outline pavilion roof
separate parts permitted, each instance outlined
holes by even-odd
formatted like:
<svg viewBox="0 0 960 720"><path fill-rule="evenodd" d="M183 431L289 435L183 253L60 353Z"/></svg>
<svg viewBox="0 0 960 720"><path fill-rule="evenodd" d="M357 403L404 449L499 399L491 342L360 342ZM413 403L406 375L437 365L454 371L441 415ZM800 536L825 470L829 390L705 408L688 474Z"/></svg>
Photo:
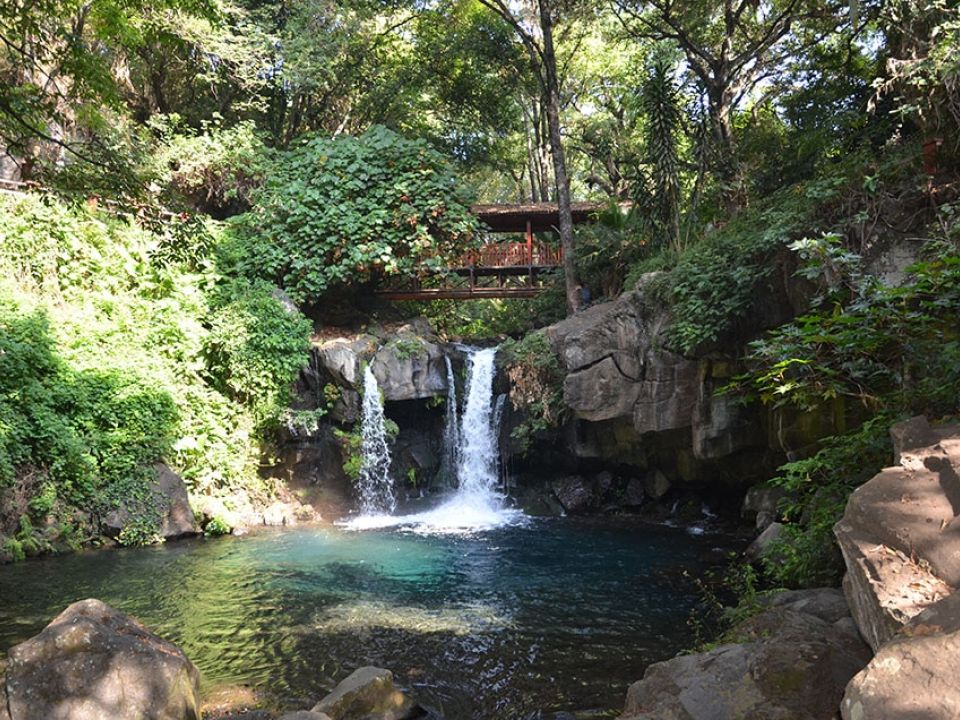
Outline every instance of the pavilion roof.
<svg viewBox="0 0 960 720"><path fill-rule="evenodd" d="M559 212L557 203L539 202L537 203L509 204L479 204L472 206L471 211L493 232L525 233L528 220L534 233L555 229L559 224ZM572 208L573 224L580 224L594 221L596 215L607 207L607 203L589 202L574 202Z"/></svg>

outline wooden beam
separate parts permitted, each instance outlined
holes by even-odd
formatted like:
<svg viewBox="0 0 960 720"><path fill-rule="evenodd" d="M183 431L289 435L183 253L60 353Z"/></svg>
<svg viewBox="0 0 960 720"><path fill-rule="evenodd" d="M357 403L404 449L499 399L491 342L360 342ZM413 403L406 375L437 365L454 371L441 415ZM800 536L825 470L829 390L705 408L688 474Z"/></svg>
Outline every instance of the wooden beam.
<svg viewBox="0 0 960 720"><path fill-rule="evenodd" d="M533 287L477 287L460 289L446 288L424 289L412 291L377 291L373 293L378 297L393 301L415 301L448 299L455 300L521 298L532 298L539 294L543 288Z"/></svg>

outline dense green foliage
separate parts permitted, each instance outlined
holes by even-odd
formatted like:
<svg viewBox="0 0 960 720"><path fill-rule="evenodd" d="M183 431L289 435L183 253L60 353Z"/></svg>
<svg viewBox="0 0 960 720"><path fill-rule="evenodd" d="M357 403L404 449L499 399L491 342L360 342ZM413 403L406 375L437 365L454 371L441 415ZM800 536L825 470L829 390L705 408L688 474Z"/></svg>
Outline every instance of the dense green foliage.
<svg viewBox="0 0 960 720"><path fill-rule="evenodd" d="M381 310L363 294L377 284L437 269L479 237L467 208L474 195L484 202L556 199L556 164L563 155L575 198L609 203L604 222L580 232L575 254L579 279L597 301L644 281L646 302L670 306L667 349L686 355L738 354L743 338L771 325L758 303L800 260L810 311L750 346L750 371L730 388L784 413L818 413L836 406L848 427L861 429L782 469L778 482L796 493L782 565L768 570L782 583L825 581L830 576L828 524L858 475L849 472L857 455L877 462L884 421L905 412L956 413L960 341L956 212L960 8L945 0L826 4L818 0L733 1L719 14L714 3L627 0L158 0L152 3L7 2L0 8L0 141L3 173L40 181L81 202L97 199L100 210L43 195L4 201L0 210L0 530L16 556L37 550L37 528L46 514L72 525L74 509L97 515L140 495L152 467L160 459L176 467L196 495L263 494L261 444L280 423L314 425L322 411L285 411L289 382L303 363L310 327L280 290L320 320L363 324ZM528 414L518 433L525 443L563 421L562 372L542 333L520 337L562 315L556 289L532 301L438 302L425 309L442 333L450 337L505 334L515 405ZM926 255L901 287L889 288L869 278L859 258L889 241L929 241ZM152 539L148 497L123 539L135 543ZM550 26L555 45L548 74L544 29ZM347 314L336 304L346 297L367 307Z"/></svg>
<svg viewBox="0 0 960 720"><path fill-rule="evenodd" d="M505 366L510 383L510 400L515 410L521 411L525 419L513 429L512 436L519 444L522 451L526 452L533 441L547 431L557 428L566 416L566 409L563 403L563 372L560 361L543 332L533 332L518 341L508 341L501 346L500 357Z"/></svg>
<svg viewBox="0 0 960 720"><path fill-rule="evenodd" d="M314 136L283 155L271 172L264 190L259 194L257 207L238 221L236 259L238 270L251 277L261 276L281 286L297 301L316 302L329 290L395 275L414 275L443 267L446 258L465 250L473 239L477 221L469 213L469 200L446 160L423 142L407 140L382 127L375 127L361 136L330 139Z"/></svg>
<svg viewBox="0 0 960 720"><path fill-rule="evenodd" d="M870 417L859 429L824 441L822 449L812 457L787 464L773 481L790 491L791 502L783 510L788 524L767 568L778 583L790 585L815 585L838 581L842 571L831 530L841 515L850 492L890 461L891 445L886 431L897 416L923 413L934 419L959 412L960 346L957 319L960 315L960 228L953 205L944 205L929 230L924 260L912 266L906 282L894 288L863 272L861 258L843 247L838 237L830 235L799 241L792 246L807 262L799 271L812 281L819 281L822 292L808 313L751 344L748 361L753 369L728 388L786 411L815 412L826 405L839 403L852 417Z"/></svg>
<svg viewBox="0 0 960 720"><path fill-rule="evenodd" d="M888 431L893 415L884 413L876 416L851 433L825 439L820 450L812 457L785 464L771 483L787 490L789 499L781 508L786 525L764 562L765 569L775 585L795 587L833 586L840 582L845 568L833 534L833 527L842 515L850 493L888 463L893 453Z"/></svg>
<svg viewBox="0 0 960 720"><path fill-rule="evenodd" d="M274 289L266 285L247 286L235 282L218 293L217 303L207 318L209 329L204 351L208 372L215 386L251 408L258 422L267 423L277 419L277 412L284 407L291 381L304 365L312 324L293 307L285 307Z"/></svg>
<svg viewBox="0 0 960 720"><path fill-rule="evenodd" d="M41 520L48 515L96 534L97 522L114 507L135 505L143 517L121 536L121 541L142 542L152 538L148 484L154 462L166 461L181 473L196 496L239 493L265 497L270 489L256 476L260 460L259 437L283 410L290 382L305 361L309 323L275 299L268 288L224 283L209 264L201 271L154 256L164 239L124 219L68 206L49 197L4 198L0 211L0 417L0 492L4 497L2 534L12 533L23 515Z"/></svg>

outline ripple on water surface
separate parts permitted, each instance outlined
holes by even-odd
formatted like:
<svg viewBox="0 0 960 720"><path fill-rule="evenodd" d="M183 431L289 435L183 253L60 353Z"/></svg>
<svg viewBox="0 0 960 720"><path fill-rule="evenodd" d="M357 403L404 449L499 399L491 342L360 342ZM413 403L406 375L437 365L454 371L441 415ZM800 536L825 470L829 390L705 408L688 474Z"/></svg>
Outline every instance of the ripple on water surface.
<svg viewBox="0 0 960 720"><path fill-rule="evenodd" d="M246 682L267 689L280 703L314 701L356 666L373 664L391 668L406 687L450 719L523 717L535 710L619 709L626 688L650 662L670 657L690 641L685 621L696 599L693 583L680 572L703 570L703 554L725 541L719 536L691 536L681 529L611 523L542 520L466 534L421 535L394 527L364 532L311 528L210 541L186 541L153 548L83 553L0 568L0 652L36 633L69 602L93 596L136 616L160 634L181 645L202 671L205 687Z"/></svg>

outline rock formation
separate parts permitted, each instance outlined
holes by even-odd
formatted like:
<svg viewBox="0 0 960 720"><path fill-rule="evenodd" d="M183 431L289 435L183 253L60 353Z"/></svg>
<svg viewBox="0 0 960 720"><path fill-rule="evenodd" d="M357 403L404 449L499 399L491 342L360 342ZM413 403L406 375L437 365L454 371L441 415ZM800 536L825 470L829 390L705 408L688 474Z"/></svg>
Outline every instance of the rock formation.
<svg viewBox="0 0 960 720"><path fill-rule="evenodd" d="M669 314L663 303L651 298L657 274L648 274L630 291L609 302L595 305L545 329L546 336L564 369L563 398L573 417L573 439L568 443L574 455L642 468L653 465L667 472L671 479L693 484L716 475L716 464L741 454L766 455L770 442L762 413L714 392L738 371L733 359L739 346L757 332L789 319L795 310L780 292L770 299L771 312L742 329L741 337L730 345L730 356L706 347L687 358L668 349ZM762 477L766 465L751 460L731 471L730 475Z"/></svg>
<svg viewBox="0 0 960 720"><path fill-rule="evenodd" d="M683 656L649 666L642 680L629 687L621 720L733 720L737 718L754 718L766 720L827 720L835 716L847 681L860 670L870 657L869 649L858 636L851 622L841 593L833 588L784 593L770 602L771 607L734 628L729 635L736 641L721 645L707 652Z"/></svg>
<svg viewBox="0 0 960 720"><path fill-rule="evenodd" d="M311 712L324 714L335 720L405 720L422 716L423 712L410 698L394 686L392 673L388 670L374 667L364 667L357 670L337 685L335 689L313 708Z"/></svg>
<svg viewBox="0 0 960 720"><path fill-rule="evenodd" d="M117 537L124 528L140 514L155 515L159 521L158 527L160 538L171 539L196 534L199 530L191 508L187 489L181 477L170 469L166 464L160 463L155 466L155 479L149 484L150 498L146 502L146 507L135 507L124 505L109 513L104 520L104 530L108 536Z"/></svg>
<svg viewBox="0 0 960 720"><path fill-rule="evenodd" d="M875 652L925 607L950 594L960 581L960 480L960 438L956 427L933 430L924 418L914 418L891 429L899 465L885 469L851 494L843 519L834 528L847 567L844 588L855 619L865 638Z"/></svg>
<svg viewBox="0 0 960 720"><path fill-rule="evenodd" d="M861 634L875 651L875 658L848 685L841 709L844 720L890 720L905 718L944 720L960 718L960 690L955 673L960 664L960 596L954 591L960 581L960 426L933 427L921 416L892 427L897 466L885 469L854 492L835 531L848 568L843 587Z"/></svg>
<svg viewBox="0 0 960 720"><path fill-rule="evenodd" d="M153 634L137 621L97 600L90 599L71 604L38 635L10 649L5 686L10 720L103 720L107 718L137 718L141 720L200 720L199 673L179 648Z"/></svg>

